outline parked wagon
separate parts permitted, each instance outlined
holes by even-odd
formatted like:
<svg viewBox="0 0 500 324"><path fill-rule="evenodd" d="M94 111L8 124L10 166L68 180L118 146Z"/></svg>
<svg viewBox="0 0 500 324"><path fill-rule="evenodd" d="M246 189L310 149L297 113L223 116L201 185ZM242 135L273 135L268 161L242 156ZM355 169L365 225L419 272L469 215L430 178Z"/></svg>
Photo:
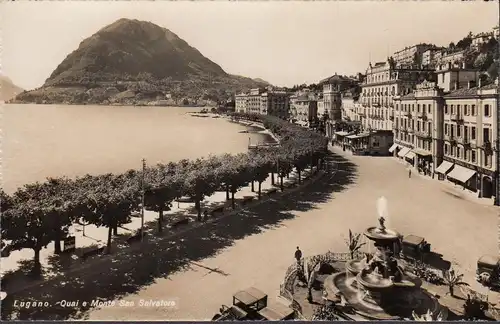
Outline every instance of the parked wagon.
<svg viewBox="0 0 500 324"><path fill-rule="evenodd" d="M476 277L477 281L481 283L486 286L494 288L500 288L500 256L484 255L477 261L477 266Z"/></svg>
<svg viewBox="0 0 500 324"><path fill-rule="evenodd" d="M416 261L424 261L424 257L431 252L430 248L430 244L422 237L414 235L408 235L404 236L401 242L401 254L403 258L410 259Z"/></svg>

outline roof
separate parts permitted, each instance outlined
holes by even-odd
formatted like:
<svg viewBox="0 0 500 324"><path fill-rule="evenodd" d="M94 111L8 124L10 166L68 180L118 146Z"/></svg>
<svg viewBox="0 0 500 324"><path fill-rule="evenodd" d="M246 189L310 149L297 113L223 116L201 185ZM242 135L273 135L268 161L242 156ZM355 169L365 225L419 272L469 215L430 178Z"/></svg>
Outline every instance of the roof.
<svg viewBox="0 0 500 324"><path fill-rule="evenodd" d="M481 88L477 87L471 88L460 88L452 91L444 96L445 98L448 97L466 96L470 96L477 95L477 91L480 90L487 90L496 89L498 86L494 83L493 83L486 85L481 87Z"/></svg>
<svg viewBox="0 0 500 324"><path fill-rule="evenodd" d="M414 99L415 97L415 95L412 91L411 93L401 96L400 99Z"/></svg>
<svg viewBox="0 0 500 324"><path fill-rule="evenodd" d="M267 295L258 289L253 287L251 287L244 290L240 291L234 294L234 298L235 298L247 305L250 305L266 297L267 297Z"/></svg>
<svg viewBox="0 0 500 324"><path fill-rule="evenodd" d="M488 264L490 265L494 265L500 263L500 256L487 255L483 255L478 261L478 263Z"/></svg>
<svg viewBox="0 0 500 324"><path fill-rule="evenodd" d="M414 235L406 235L408 236L404 236L403 242L408 243L414 245L420 245L424 240L424 238Z"/></svg>

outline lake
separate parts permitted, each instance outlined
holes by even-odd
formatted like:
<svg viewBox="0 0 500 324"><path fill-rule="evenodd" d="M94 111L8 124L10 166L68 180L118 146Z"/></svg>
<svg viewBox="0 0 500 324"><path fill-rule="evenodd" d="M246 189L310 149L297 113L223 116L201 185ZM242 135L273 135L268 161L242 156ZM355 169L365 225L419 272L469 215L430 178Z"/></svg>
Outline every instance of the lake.
<svg viewBox="0 0 500 324"><path fill-rule="evenodd" d="M197 112L202 108L168 107L96 106L41 105L5 105L1 108L2 124L2 186L6 192L11 193L24 184L44 180L48 177L68 176L73 177L89 174L118 173L132 168L137 169L141 168L143 157L148 164L165 163L186 158L195 158L214 154L247 152L250 136L252 144L268 140L268 135L257 133L255 129L229 122L223 118L199 118L191 116L189 112ZM250 133L243 133L246 129Z"/></svg>

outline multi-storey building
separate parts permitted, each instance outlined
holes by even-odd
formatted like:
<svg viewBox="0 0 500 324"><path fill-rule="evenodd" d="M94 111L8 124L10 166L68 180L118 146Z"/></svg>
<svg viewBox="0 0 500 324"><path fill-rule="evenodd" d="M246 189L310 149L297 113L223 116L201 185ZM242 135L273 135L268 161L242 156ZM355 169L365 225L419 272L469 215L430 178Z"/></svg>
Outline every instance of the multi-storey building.
<svg viewBox="0 0 500 324"><path fill-rule="evenodd" d="M471 45L475 48L477 49L480 48L481 45L488 42L490 38L494 37L494 33L493 32L489 32L487 33L481 33L477 34L472 37L472 41Z"/></svg>
<svg viewBox="0 0 500 324"><path fill-rule="evenodd" d="M299 124L303 126L309 126L312 122L316 120L318 112L317 111L317 99L312 95L303 95L298 97L295 101L293 111L297 112L296 113L296 119Z"/></svg>
<svg viewBox="0 0 500 324"><path fill-rule="evenodd" d="M249 94L247 96L247 103L246 101L247 109L247 113L256 114L260 114L261 112L261 94L262 94L264 90L259 88L254 88L256 89L251 89Z"/></svg>
<svg viewBox="0 0 500 324"><path fill-rule="evenodd" d="M342 111L342 119L346 121L360 121L360 118L357 112L357 107L359 104L357 98L353 97L352 93L348 91L343 93L342 94L342 103L341 107Z"/></svg>
<svg viewBox="0 0 500 324"><path fill-rule="evenodd" d="M397 68L389 59L387 62L379 62L374 65L370 64L367 70L366 78L361 85L361 93L360 102L363 108L358 113L361 118L362 125L365 129L388 130L392 130L393 114L394 103L392 99L396 96L410 93L417 83L425 79L431 78L434 72L430 70Z"/></svg>
<svg viewBox="0 0 500 324"><path fill-rule="evenodd" d="M422 53L422 67L430 69L434 68L437 64L438 60L441 58L443 49L441 48L430 48L432 49L428 49Z"/></svg>
<svg viewBox="0 0 500 324"><path fill-rule="evenodd" d="M464 61L464 51L455 51L457 52L453 52L443 53L442 55L436 63L439 65L445 65L450 63L453 65L459 65L463 63Z"/></svg>
<svg viewBox="0 0 500 324"><path fill-rule="evenodd" d="M319 93L317 99L317 115L319 119L323 119L323 118L325 114L325 109L324 104L323 93Z"/></svg>
<svg viewBox="0 0 500 324"><path fill-rule="evenodd" d="M446 64L442 64L438 66L435 72L437 80L437 86L443 89L444 92L448 92L460 88L467 87L470 81L478 82L480 74L478 70L470 69L466 69L464 64L458 65L449 62Z"/></svg>
<svg viewBox="0 0 500 324"><path fill-rule="evenodd" d="M444 142L443 149L447 172L447 179L460 184L473 191L478 191L480 197L490 198L495 195L496 190L495 181L499 181L495 163L498 152L497 134L498 130L497 120L498 78L495 83L483 86L474 87L474 82L470 82L469 87L455 90L444 96L445 103L444 108Z"/></svg>
<svg viewBox="0 0 500 324"><path fill-rule="evenodd" d="M392 57L397 67L414 69L416 68L420 68L422 64L422 54L427 50L435 47L434 45L424 44L417 44L403 49L394 53Z"/></svg>
<svg viewBox="0 0 500 324"><path fill-rule="evenodd" d="M248 98L247 94L243 93L242 93L235 96L235 111L239 113L247 113L247 102Z"/></svg>
<svg viewBox="0 0 500 324"><path fill-rule="evenodd" d="M435 82L424 81L416 86L416 89L411 93L401 96L395 97L394 126L394 144L389 151L394 155L405 160L415 167L420 169L429 174L434 173L437 166L441 164L443 157L442 149L443 131L443 90L439 88Z"/></svg>
<svg viewBox="0 0 500 324"><path fill-rule="evenodd" d="M323 85L323 95L324 109L326 114L328 114L328 121L326 127L326 132L329 138L333 138L335 130L335 124L341 121L342 117L341 107L342 101L341 96L340 85L336 83L327 83Z"/></svg>
<svg viewBox="0 0 500 324"><path fill-rule="evenodd" d="M266 114L281 118L281 119L288 120L289 118L289 95L286 91L280 90L272 90L265 92L260 95L260 114Z"/></svg>

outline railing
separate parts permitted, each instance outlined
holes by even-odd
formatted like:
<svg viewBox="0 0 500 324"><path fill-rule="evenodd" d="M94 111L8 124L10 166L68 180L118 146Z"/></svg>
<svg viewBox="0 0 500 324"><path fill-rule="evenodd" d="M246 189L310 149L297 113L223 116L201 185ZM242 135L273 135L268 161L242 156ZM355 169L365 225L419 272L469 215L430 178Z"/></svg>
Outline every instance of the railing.
<svg viewBox="0 0 500 324"><path fill-rule="evenodd" d="M423 120L427 120L427 113L422 111L423 112L418 112L417 116L418 118Z"/></svg>
<svg viewBox="0 0 500 324"><path fill-rule="evenodd" d="M413 134L415 132L413 128L407 128L407 132Z"/></svg>
<svg viewBox="0 0 500 324"><path fill-rule="evenodd" d="M489 152L492 151L492 146L491 142L487 141L484 141L483 145L480 147L484 150Z"/></svg>
<svg viewBox="0 0 500 324"><path fill-rule="evenodd" d="M462 118L459 114L455 113L456 114L451 114L450 119L451 121L458 122L462 120Z"/></svg>
<svg viewBox="0 0 500 324"><path fill-rule="evenodd" d="M416 136L423 138L428 138L432 137L431 132L429 131L417 131L416 134Z"/></svg>
<svg viewBox="0 0 500 324"><path fill-rule="evenodd" d="M411 112L409 111L405 111L404 113L403 111L403 115L408 117L409 118L413 117L412 116Z"/></svg>
<svg viewBox="0 0 500 324"><path fill-rule="evenodd" d="M468 145L470 144L469 139L467 136L457 137L457 142L464 145Z"/></svg>

